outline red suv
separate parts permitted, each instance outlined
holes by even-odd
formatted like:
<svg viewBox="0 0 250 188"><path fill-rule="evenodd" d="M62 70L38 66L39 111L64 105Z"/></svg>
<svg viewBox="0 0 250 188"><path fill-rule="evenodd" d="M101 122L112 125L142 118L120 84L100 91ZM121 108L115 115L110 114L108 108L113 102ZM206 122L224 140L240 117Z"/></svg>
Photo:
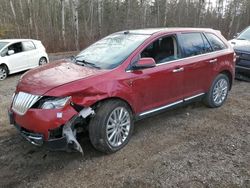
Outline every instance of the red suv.
<svg viewBox="0 0 250 188"><path fill-rule="evenodd" d="M35 145L46 144L49 148L65 150L75 149L82 153L82 149L76 138L76 134L84 130L88 131L91 142L96 149L108 153L117 151L127 144L132 134L135 121L170 108L188 103L195 100L203 100L207 106L214 108L222 105L226 99L234 78L235 62L235 53L219 31L210 29L182 28L160 28L156 29L133 30L114 33L93 44L81 52L76 57L59 61L30 71L22 76L17 86L9 112L10 120L25 138Z"/></svg>

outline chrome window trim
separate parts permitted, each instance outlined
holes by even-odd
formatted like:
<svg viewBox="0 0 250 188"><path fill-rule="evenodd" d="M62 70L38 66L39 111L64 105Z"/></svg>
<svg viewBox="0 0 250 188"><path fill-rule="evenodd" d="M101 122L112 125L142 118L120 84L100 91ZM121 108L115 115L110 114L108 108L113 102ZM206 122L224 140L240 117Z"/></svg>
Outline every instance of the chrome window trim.
<svg viewBox="0 0 250 188"><path fill-rule="evenodd" d="M179 61L186 60L199 57L203 57L203 56L216 54L218 53L229 52L229 48L224 49L220 50L207 53L202 54L189 57L182 58L175 60L165 62L158 64L156 64L156 67L163 65L164 65L177 62ZM127 70L125 71L130 73L134 71L135 70L133 70L129 69L131 70Z"/></svg>
<svg viewBox="0 0 250 188"><path fill-rule="evenodd" d="M202 57L203 56L217 54L219 51L220 53L226 51L224 52L228 51L228 48L222 50L216 51L211 52L198 55L188 57L182 58L175 60L165 62L158 64L155 65L158 66L159 66L171 63L177 62L177 61L190 59L198 57Z"/></svg>
<svg viewBox="0 0 250 188"><path fill-rule="evenodd" d="M190 100L201 96L205 94L206 93L199 93L199 94L186 98L182 100L177 101L163 106L156 108L155 108L151 110L146 111L139 114L139 116L143 116L151 113L156 112L160 110L161 110L174 106L178 104L181 104L182 103Z"/></svg>

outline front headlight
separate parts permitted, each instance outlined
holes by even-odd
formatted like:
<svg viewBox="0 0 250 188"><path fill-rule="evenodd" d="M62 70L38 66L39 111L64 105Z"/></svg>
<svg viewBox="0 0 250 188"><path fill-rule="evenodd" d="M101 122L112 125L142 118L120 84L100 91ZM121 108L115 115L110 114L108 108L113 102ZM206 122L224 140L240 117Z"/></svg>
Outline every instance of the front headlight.
<svg viewBox="0 0 250 188"><path fill-rule="evenodd" d="M44 102L41 106L42 109L58 109L63 108L70 98L71 97L67 97L63 98L59 98L49 99Z"/></svg>

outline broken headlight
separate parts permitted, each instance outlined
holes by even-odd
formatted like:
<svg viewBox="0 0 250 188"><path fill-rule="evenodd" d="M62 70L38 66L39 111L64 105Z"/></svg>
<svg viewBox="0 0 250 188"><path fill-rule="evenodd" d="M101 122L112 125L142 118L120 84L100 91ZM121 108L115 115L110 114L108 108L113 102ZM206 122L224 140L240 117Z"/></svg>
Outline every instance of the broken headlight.
<svg viewBox="0 0 250 188"><path fill-rule="evenodd" d="M58 109L63 108L70 98L71 97L66 97L62 98L52 98L54 99L49 98L45 101L43 103L41 106L42 109Z"/></svg>

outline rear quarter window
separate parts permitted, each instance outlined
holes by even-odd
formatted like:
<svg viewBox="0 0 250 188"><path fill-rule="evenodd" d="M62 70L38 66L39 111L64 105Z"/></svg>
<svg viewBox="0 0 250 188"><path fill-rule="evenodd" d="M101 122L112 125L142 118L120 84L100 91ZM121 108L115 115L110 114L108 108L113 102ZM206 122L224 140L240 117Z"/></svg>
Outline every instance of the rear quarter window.
<svg viewBox="0 0 250 188"><path fill-rule="evenodd" d="M214 51L217 51L222 50L227 48L227 47L224 43L219 37L214 34L210 33L205 33L205 35L208 40Z"/></svg>

